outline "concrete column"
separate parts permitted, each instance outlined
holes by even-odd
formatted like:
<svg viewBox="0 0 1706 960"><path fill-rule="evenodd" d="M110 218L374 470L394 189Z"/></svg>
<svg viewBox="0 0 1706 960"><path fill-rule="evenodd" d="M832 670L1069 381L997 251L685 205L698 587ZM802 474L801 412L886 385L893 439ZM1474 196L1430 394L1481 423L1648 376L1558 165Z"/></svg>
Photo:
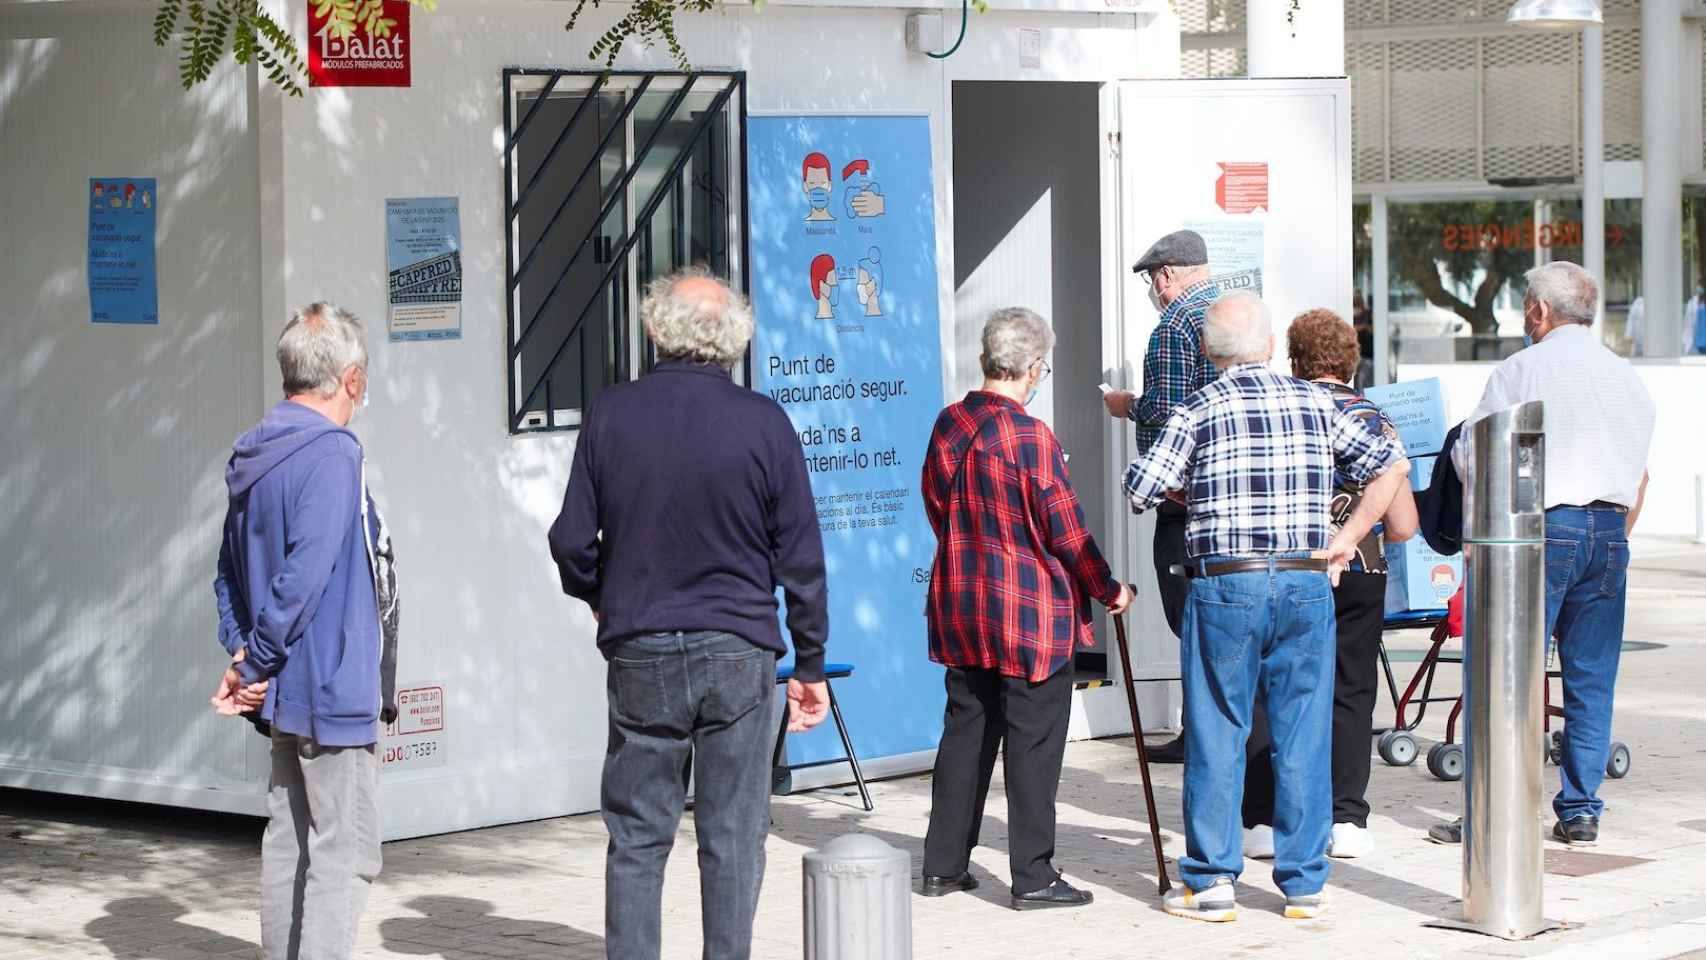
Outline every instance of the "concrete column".
<svg viewBox="0 0 1706 960"><path fill-rule="evenodd" d="M1596 323L1604 320L1605 246L1604 140L1604 88L1603 26L1590 25L1582 33L1583 68L1582 87L1583 135L1582 214L1584 268L1599 282L1600 292L1596 313Z"/></svg>
<svg viewBox="0 0 1706 960"><path fill-rule="evenodd" d="M1681 351L1682 268L1681 247L1681 171L1680 112L1682 108L1682 0L1642 0L1641 15L1643 168L1644 172L1642 216L1642 293L1645 305L1646 357L1677 358Z"/></svg>
<svg viewBox="0 0 1706 960"><path fill-rule="evenodd" d="M1345 17L1343 0L1303 0L1294 11L1289 0L1256 0L1247 4L1247 68L1249 77L1336 77L1345 75Z"/></svg>
<svg viewBox="0 0 1706 960"><path fill-rule="evenodd" d="M1386 384L1395 380L1391 362L1389 304L1389 260L1388 213L1386 195L1376 193L1370 197L1371 206L1372 274L1369 302L1373 315L1375 384Z"/></svg>

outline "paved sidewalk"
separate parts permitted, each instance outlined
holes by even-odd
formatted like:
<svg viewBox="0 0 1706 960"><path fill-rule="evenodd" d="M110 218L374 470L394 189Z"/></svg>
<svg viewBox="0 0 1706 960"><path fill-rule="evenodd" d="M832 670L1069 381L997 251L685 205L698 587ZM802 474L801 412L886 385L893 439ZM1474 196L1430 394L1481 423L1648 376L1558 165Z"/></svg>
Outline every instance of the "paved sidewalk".
<svg viewBox="0 0 1706 960"><path fill-rule="evenodd" d="M912 901L915 956L924 960L960 955L990 958L1200 956L1375 957L1668 957L1706 950L1706 691L1706 550L1673 539L1637 542L1628 639L1664 645L1624 655L1615 732L1634 749L1633 773L1606 786L1605 841L1587 853L1548 844L1547 912L1571 928L1521 945L1423 927L1433 917L1456 915L1460 851L1423 841L1427 825L1457 812L1460 790L1430 778L1421 762L1401 770L1376 762L1370 794L1379 849L1370 859L1334 863L1331 911L1319 922L1285 922L1266 864L1248 865L1237 923L1209 926L1161 914L1130 741L1125 739L1071 745L1060 791L1059 865L1097 893L1094 906L1074 911L1017 914L1006 908L1005 813L998 778L974 870L984 883L974 894ZM181 960L257 954L258 821L0 791L0 958L106 958ZM603 827L594 815L390 844L356 952L362 957L601 958ZM848 831L870 832L919 858L929 803L929 778L915 777L875 784L876 813L864 815L851 792L827 791L777 801L755 958L800 957L800 854ZM697 879L690 818L682 830L666 883L665 956L699 956ZM1178 767L1156 767L1168 855L1182 848ZM1444 712L1438 710L1422 734L1439 736ZM1423 636L1410 633L1398 643L1414 650ZM1557 774L1548 766L1548 799ZM1398 662L1402 679L1415 665Z"/></svg>

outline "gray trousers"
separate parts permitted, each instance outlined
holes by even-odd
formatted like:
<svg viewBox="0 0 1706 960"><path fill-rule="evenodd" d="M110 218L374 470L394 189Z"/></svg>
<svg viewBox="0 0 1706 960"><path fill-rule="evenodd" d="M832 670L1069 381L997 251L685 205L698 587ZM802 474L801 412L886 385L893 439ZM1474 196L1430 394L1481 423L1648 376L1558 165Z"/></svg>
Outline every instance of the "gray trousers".
<svg viewBox="0 0 1706 960"><path fill-rule="evenodd" d="M261 927L263 960L347 960L352 954L359 921L381 863L377 798L378 760L373 744L361 747L323 747L305 737L275 732L272 736L272 771L268 799L269 821L263 837L261 879Z"/></svg>

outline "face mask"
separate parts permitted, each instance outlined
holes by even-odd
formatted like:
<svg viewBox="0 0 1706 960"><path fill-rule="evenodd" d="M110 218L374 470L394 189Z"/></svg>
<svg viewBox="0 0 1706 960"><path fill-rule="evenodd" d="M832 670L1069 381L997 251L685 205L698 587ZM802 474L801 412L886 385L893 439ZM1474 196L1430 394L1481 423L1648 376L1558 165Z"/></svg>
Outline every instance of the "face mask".
<svg viewBox="0 0 1706 960"><path fill-rule="evenodd" d="M809 191L808 196L810 204L813 208L819 210L826 209L829 203L830 193L828 189L820 187L814 187Z"/></svg>
<svg viewBox="0 0 1706 960"><path fill-rule="evenodd" d="M871 297L870 290L868 284L861 282L856 287L858 301L861 306L867 305Z"/></svg>
<svg viewBox="0 0 1706 960"><path fill-rule="evenodd" d="M1153 285L1148 288L1148 298L1154 308L1158 313L1163 311L1166 305L1162 302L1159 291Z"/></svg>
<svg viewBox="0 0 1706 960"><path fill-rule="evenodd" d="M1534 343L1533 337L1529 334L1525 333L1523 336L1524 348L1531 347Z"/></svg>
<svg viewBox="0 0 1706 960"><path fill-rule="evenodd" d="M832 307L838 305L839 284L833 284L825 283L822 288L824 293L824 297Z"/></svg>

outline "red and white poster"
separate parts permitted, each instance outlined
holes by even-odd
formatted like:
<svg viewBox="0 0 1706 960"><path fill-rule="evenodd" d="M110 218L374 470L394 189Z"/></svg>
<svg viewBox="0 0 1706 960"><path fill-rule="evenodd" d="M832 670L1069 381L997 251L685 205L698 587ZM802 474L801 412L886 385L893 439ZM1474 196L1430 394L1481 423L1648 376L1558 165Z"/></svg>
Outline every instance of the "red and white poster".
<svg viewBox="0 0 1706 960"><path fill-rule="evenodd" d="M411 81L410 58L410 3L406 0L307 0L309 17L308 67L311 87L358 86L409 87Z"/></svg>
<svg viewBox="0 0 1706 960"><path fill-rule="evenodd" d="M1243 214L1269 209L1269 171L1267 162L1222 162L1217 164L1222 172L1216 182L1216 201L1223 211L1230 214Z"/></svg>
<svg viewBox="0 0 1706 960"><path fill-rule="evenodd" d="M396 689L398 712L396 720L383 726L380 747L382 770L445 766L445 692L442 684L423 684Z"/></svg>

